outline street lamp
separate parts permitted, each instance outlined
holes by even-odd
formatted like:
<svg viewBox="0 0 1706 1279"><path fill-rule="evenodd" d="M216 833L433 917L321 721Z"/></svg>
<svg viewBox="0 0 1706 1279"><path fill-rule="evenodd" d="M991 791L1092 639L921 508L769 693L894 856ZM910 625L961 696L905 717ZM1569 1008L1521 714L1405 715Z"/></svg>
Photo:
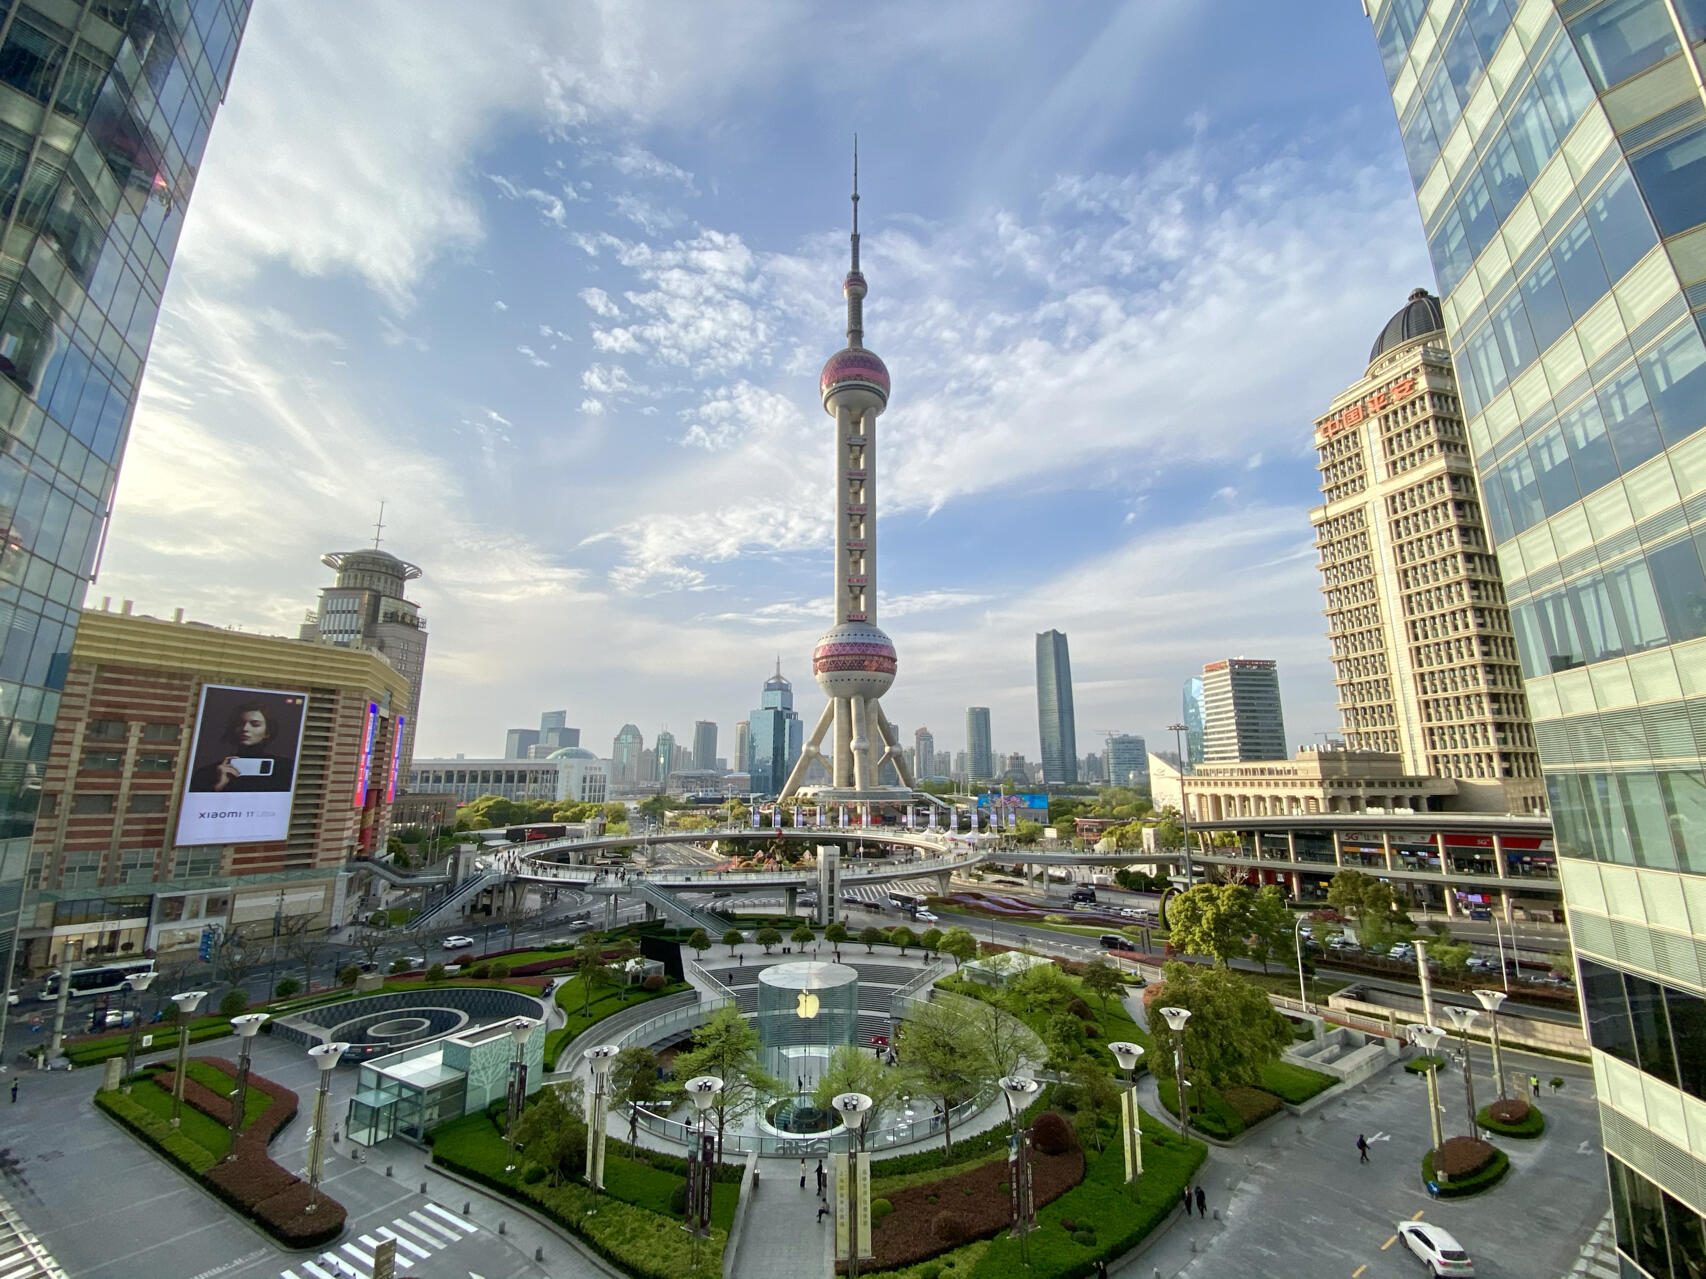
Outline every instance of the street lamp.
<svg viewBox="0 0 1706 1279"><path fill-rule="evenodd" d="M179 993L171 997L178 1010L179 1037L176 1070L173 1087L173 1106L171 1126L176 1129L180 1124L183 1097L187 1050L190 1032L190 1019L207 996L207 991L191 991Z"/></svg>
<svg viewBox="0 0 1706 1279"><path fill-rule="evenodd" d="M1299 915L1294 922L1294 943L1300 988L1300 997L1306 1012L1310 1007L1306 982L1303 956L1301 931L1305 923L1306 917Z"/></svg>
<svg viewBox="0 0 1706 1279"><path fill-rule="evenodd" d="M873 1099L860 1092L839 1093L830 1104L857 1142L857 1151L834 1156L837 1181L836 1260L847 1260L849 1279L857 1279L860 1259L868 1251L871 1227L868 1194L868 1157L865 1151L865 1123L873 1107ZM841 1255L842 1225L846 1223L848 1244L845 1257Z"/></svg>
<svg viewBox="0 0 1706 1279"><path fill-rule="evenodd" d="M324 1133L331 1073L351 1045L344 1042L328 1042L315 1045L308 1050L319 1072L319 1084L316 1096L314 1118L310 1141L308 1166L310 1195L305 1211L314 1212L317 1206L315 1197L323 1169L326 1143Z"/></svg>
<svg viewBox="0 0 1706 1279"><path fill-rule="evenodd" d="M1429 1025L1411 1026L1409 1033L1411 1041L1422 1049L1429 1058L1427 1073L1429 1112L1433 1150L1437 1151L1443 1143L1443 1136L1437 1077L1437 1051L1448 1034L1443 1029Z"/></svg>
<svg viewBox="0 0 1706 1279"><path fill-rule="evenodd" d="M1494 1070L1499 1101L1506 1100L1506 1083L1503 1071L1498 1028L1498 1013L1507 996L1503 991L1487 989L1478 989L1473 992L1485 1011L1490 1015L1491 1029L1490 1035Z"/></svg>
<svg viewBox="0 0 1706 1279"><path fill-rule="evenodd" d="M1128 1086L1121 1096L1121 1130L1125 1160L1126 1182L1133 1182L1142 1172L1140 1111L1136 1094L1136 1068L1145 1051L1141 1045L1124 1041L1116 1041L1108 1045L1120 1068L1127 1076Z"/></svg>
<svg viewBox="0 0 1706 1279"><path fill-rule="evenodd" d="M1187 772L1187 759L1182 742L1181 735L1187 733L1187 726L1182 723L1167 725L1167 729L1175 734L1176 752L1179 762L1181 813L1181 827L1183 835L1184 857L1184 873L1187 890L1194 882L1192 871L1188 798L1186 794L1184 778Z"/></svg>
<svg viewBox="0 0 1706 1279"><path fill-rule="evenodd" d="M587 1145L585 1178L595 1193L602 1190L606 1139L606 1109L607 1103L606 1082L611 1065L620 1050L616 1045L605 1044L586 1049L583 1054L592 1074L594 1087Z"/></svg>
<svg viewBox="0 0 1706 1279"><path fill-rule="evenodd" d="M152 983L158 975L154 970L130 974L125 980L125 984L130 987L136 997L124 1061L123 1077L127 1079L134 1071L141 1025L141 995Z"/></svg>
<svg viewBox="0 0 1706 1279"><path fill-rule="evenodd" d="M1187 1089L1184 1072L1184 1030L1192 1014L1190 1010L1176 1007L1167 1007L1160 1010L1174 1036L1176 1090L1179 1107L1180 1131L1182 1136L1187 1136L1189 1131Z"/></svg>
<svg viewBox="0 0 1706 1279"><path fill-rule="evenodd" d="M514 1045L509 1077L506 1136L511 1152L511 1161L506 1167L505 1172L515 1171L516 1138L515 1133L526 1092L526 1068L524 1050L530 1036L540 1023L534 1019L518 1017L510 1021L507 1028Z"/></svg>
<svg viewBox="0 0 1706 1279"><path fill-rule="evenodd" d="M268 1018L267 1013L248 1013L232 1018L231 1023L240 1040L240 1050L230 1125L230 1147L227 1160L237 1159L237 1143L241 1132L245 1112L251 1050L254 1038Z"/></svg>
<svg viewBox="0 0 1706 1279"><path fill-rule="evenodd" d="M1447 1006L1446 1012L1454 1027L1459 1033L1463 1054L1463 1067L1468 1113L1468 1135L1474 1137L1478 1135L1477 1114L1474 1092L1470 1043L1468 1032L1479 1014L1478 1010L1456 1006Z"/></svg>
<svg viewBox="0 0 1706 1279"><path fill-rule="evenodd" d="M694 1235L695 1266L697 1261L698 1240L708 1235L711 1218L715 1163L714 1140L707 1126L708 1113L724 1086L723 1080L714 1076L698 1076L686 1082L684 1089L696 1112L698 1128L697 1141L689 1145L687 1176L686 1227Z"/></svg>
<svg viewBox="0 0 1706 1279"><path fill-rule="evenodd" d="M1019 1130L1018 1118L1029 1098L1039 1090L1040 1084L1032 1078L1017 1076L1005 1076L998 1081L1006 1100L1011 1132L1009 1156L1013 1219L1012 1233L1020 1239L1022 1264L1029 1267L1028 1234L1035 1225L1029 1158L1029 1134Z"/></svg>

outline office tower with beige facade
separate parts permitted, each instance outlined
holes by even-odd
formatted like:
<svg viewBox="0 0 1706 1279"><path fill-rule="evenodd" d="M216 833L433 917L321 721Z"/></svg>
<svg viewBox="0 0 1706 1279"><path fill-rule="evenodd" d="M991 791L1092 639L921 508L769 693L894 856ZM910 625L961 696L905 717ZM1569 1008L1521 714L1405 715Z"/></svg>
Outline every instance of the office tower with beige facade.
<svg viewBox="0 0 1706 1279"><path fill-rule="evenodd" d="M1234 658L1209 663L1203 667L1204 731L1204 762L1227 763L1257 760L1284 760L1287 751L1277 667L1273 660Z"/></svg>
<svg viewBox="0 0 1706 1279"><path fill-rule="evenodd" d="M1419 288L1377 334L1363 377L1338 395L1314 427L1324 504L1312 511L1340 714L1348 749L1398 755L1405 774L1455 779L1460 797L1481 791L1476 807L1526 813L1545 811L1544 790L1498 561L1487 529L1438 298Z"/></svg>

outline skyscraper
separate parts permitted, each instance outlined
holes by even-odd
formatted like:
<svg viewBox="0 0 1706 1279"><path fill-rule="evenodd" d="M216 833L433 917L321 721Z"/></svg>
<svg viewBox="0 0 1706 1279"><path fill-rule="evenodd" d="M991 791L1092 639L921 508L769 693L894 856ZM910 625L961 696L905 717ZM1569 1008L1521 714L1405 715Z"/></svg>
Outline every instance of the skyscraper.
<svg viewBox="0 0 1706 1279"><path fill-rule="evenodd" d="M1184 683L1182 701L1182 721L1186 727L1185 740L1186 760L1182 765L1184 772L1203 762L1205 715L1203 681L1200 676L1188 678Z"/></svg>
<svg viewBox="0 0 1706 1279"><path fill-rule="evenodd" d="M300 627L299 638L345 647L366 648L380 651L409 683L408 704L403 708L397 754L400 778L407 780L413 755L413 744L423 679L427 637L425 622L416 604L404 598L405 583L421 577L421 569L377 548L378 537L373 548L324 554L321 563L338 571L334 584L322 590L317 610Z"/></svg>
<svg viewBox="0 0 1706 1279"><path fill-rule="evenodd" d="M700 770L710 770L716 768L718 725L714 722L701 720L695 722L693 753L693 768Z"/></svg>
<svg viewBox="0 0 1706 1279"><path fill-rule="evenodd" d="M530 757L530 752L539 742L539 731L530 729L508 729L506 735L504 757L511 759L524 759Z"/></svg>
<svg viewBox="0 0 1706 1279"><path fill-rule="evenodd" d="M751 765L751 749L750 724L748 720L740 720L735 723L734 752L731 769L736 772L749 772Z"/></svg>
<svg viewBox="0 0 1706 1279"><path fill-rule="evenodd" d="M765 682L761 696L761 706L749 714L751 765L749 770L753 792L774 796L781 792L802 752L803 725L794 709L791 683L781 674L779 661L775 674Z"/></svg>
<svg viewBox="0 0 1706 1279"><path fill-rule="evenodd" d="M548 756L552 752L560 749L578 747L580 743L580 729L567 725L567 710L542 712L536 746L540 757Z"/></svg>
<svg viewBox="0 0 1706 1279"><path fill-rule="evenodd" d="M1392 93L1439 285L1467 430L1501 567L1555 830L1559 868L1597 1077L1599 1110L1624 1273L1668 1278L1698 1270L1706 1224L1706 1144L1699 1136L1706 987L1700 960L1706 939L1706 625L1706 519L1706 342L1701 338L1706 96L1698 61L1706 20L1701 0L1528 1L1522 5L1385 0L1367 5Z"/></svg>
<svg viewBox="0 0 1706 1279"><path fill-rule="evenodd" d="M1341 718L1348 748L1398 754L1409 774L1448 777L1488 793L1484 805L1524 813L1544 810L1544 795L1499 568L1489 543L1438 299L1418 288L1377 335L1364 376L1336 397L1314 429L1325 504L1312 510Z"/></svg>
<svg viewBox="0 0 1706 1279"><path fill-rule="evenodd" d="M1288 759L1276 663L1272 661L1237 658L1210 663L1204 667L1203 680L1205 712L1204 762L1211 763Z"/></svg>
<svg viewBox="0 0 1706 1279"><path fill-rule="evenodd" d="M978 779L992 778L997 774L992 750L990 712L989 707L969 707L966 712L966 732L968 760L971 778Z"/></svg>
<svg viewBox="0 0 1706 1279"><path fill-rule="evenodd" d="M1036 636L1036 682L1042 769L1045 782L1070 784L1077 781L1077 758L1070 661L1066 634L1051 629Z"/></svg>
<svg viewBox="0 0 1706 1279"><path fill-rule="evenodd" d="M915 731L914 758L914 769L915 777L936 776L934 737L928 727L922 727Z"/></svg>
<svg viewBox="0 0 1706 1279"><path fill-rule="evenodd" d="M644 748L643 735L635 724L625 723L613 740L611 778L613 785L631 786L641 779L640 757Z"/></svg>
<svg viewBox="0 0 1706 1279"><path fill-rule="evenodd" d="M659 732L654 743L654 774L650 780L660 784L664 783L675 768L676 745L673 734L666 729Z"/></svg>
<svg viewBox="0 0 1706 1279"><path fill-rule="evenodd" d="M1144 786L1148 784L1147 748L1144 737L1127 734L1111 734L1107 737L1105 761L1107 780L1110 785L1123 787Z"/></svg>

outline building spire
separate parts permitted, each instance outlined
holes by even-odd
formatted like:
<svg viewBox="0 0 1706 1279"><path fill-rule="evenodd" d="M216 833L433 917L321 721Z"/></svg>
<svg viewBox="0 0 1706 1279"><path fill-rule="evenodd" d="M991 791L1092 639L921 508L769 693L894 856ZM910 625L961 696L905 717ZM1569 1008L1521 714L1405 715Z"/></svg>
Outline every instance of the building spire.
<svg viewBox="0 0 1706 1279"><path fill-rule="evenodd" d="M379 549L382 537L384 511L386 503L385 499L380 498L378 518L375 528L375 535L373 543L374 549Z"/></svg>
<svg viewBox="0 0 1706 1279"><path fill-rule="evenodd" d="M844 281L844 292L847 304L847 346L856 350L862 347L863 332L862 321L862 300L866 293L866 283L860 269L859 253L858 206L859 202L857 137L855 134L853 150L853 170L851 256L850 269Z"/></svg>

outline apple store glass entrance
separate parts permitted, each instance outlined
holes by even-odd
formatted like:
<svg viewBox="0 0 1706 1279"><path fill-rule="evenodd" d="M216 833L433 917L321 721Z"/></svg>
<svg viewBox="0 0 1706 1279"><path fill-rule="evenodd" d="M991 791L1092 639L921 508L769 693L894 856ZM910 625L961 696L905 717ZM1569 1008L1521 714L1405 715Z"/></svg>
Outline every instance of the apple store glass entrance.
<svg viewBox="0 0 1706 1279"><path fill-rule="evenodd" d="M833 1048L853 1043L858 1007L858 972L852 967L836 963L798 962L772 966L759 973L757 1015L762 1060L766 1070L784 1081L794 1091L809 1093L821 1076Z"/></svg>

